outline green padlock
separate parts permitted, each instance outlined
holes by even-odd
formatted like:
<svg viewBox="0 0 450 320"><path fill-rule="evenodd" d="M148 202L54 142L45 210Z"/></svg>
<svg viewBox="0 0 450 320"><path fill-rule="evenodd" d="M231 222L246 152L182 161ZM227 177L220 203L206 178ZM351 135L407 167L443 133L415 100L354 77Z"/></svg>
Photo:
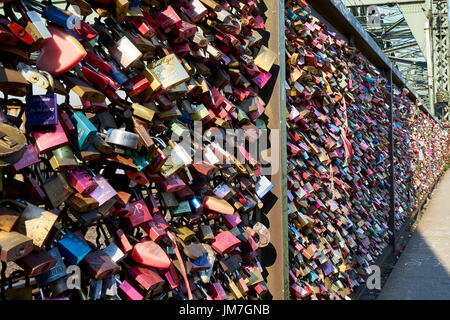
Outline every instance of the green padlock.
<svg viewBox="0 0 450 320"><path fill-rule="evenodd" d="M241 109L237 107L236 106L237 118L239 122L248 122L252 121L250 119L245 112Z"/></svg>
<svg viewBox="0 0 450 320"><path fill-rule="evenodd" d="M195 121L200 121L210 115L206 107L202 104L199 105L193 107L193 113L191 116L191 118Z"/></svg>
<svg viewBox="0 0 450 320"><path fill-rule="evenodd" d="M185 126L178 122L174 121L173 121L170 126L170 128L173 134L174 134L178 137L182 137L182 136L186 135L186 133L190 134L190 132Z"/></svg>
<svg viewBox="0 0 450 320"><path fill-rule="evenodd" d="M133 159L133 163L137 166L137 170L138 172L142 171L145 167L149 165L150 163L148 160L148 155L144 156L140 155L138 151L129 149L125 149L125 154L129 156Z"/></svg>
<svg viewBox="0 0 450 320"><path fill-rule="evenodd" d="M188 200L183 200L185 201L180 201L178 206L170 209L171 214L175 216L181 215L187 213L191 213L192 211Z"/></svg>

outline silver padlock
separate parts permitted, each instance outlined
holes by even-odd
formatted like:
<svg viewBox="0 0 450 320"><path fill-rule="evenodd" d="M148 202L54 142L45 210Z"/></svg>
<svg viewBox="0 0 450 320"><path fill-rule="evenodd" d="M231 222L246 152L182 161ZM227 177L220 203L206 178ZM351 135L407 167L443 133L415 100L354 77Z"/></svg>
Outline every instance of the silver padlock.
<svg viewBox="0 0 450 320"><path fill-rule="evenodd" d="M139 136L137 134L130 132L126 131L123 129L109 129L106 134L106 142L109 143L119 146L121 146L132 149L137 149Z"/></svg>

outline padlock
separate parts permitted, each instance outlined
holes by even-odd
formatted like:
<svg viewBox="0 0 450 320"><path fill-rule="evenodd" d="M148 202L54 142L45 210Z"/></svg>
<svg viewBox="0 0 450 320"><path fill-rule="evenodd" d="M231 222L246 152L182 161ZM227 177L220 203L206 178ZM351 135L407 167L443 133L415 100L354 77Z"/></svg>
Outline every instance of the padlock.
<svg viewBox="0 0 450 320"><path fill-rule="evenodd" d="M49 248L48 253L56 259L56 263L53 267L46 271L36 276L39 286L42 287L51 283L67 275L66 267L64 263L57 247L54 247L50 249Z"/></svg>
<svg viewBox="0 0 450 320"><path fill-rule="evenodd" d="M63 171L76 169L79 165L77 160L70 146L67 145L62 147L52 150L49 162L52 168L56 171Z"/></svg>
<svg viewBox="0 0 450 320"><path fill-rule="evenodd" d="M123 130L119 129L109 129L107 133L106 134L106 142L115 145L126 147L132 149L137 149L138 141L139 137L137 134Z"/></svg>
<svg viewBox="0 0 450 320"><path fill-rule="evenodd" d="M94 27L98 30L99 34L99 40L108 50L113 59L119 64L126 70L135 62L141 58L142 54L126 36L120 36L119 32L113 28L107 29L96 21ZM113 22L110 26L114 24Z"/></svg>
<svg viewBox="0 0 450 320"><path fill-rule="evenodd" d="M99 204L99 206L101 206L114 197L118 193L114 189L104 177L98 174L92 177L97 184L97 187L92 191L89 194L89 196L96 200Z"/></svg>
<svg viewBox="0 0 450 320"><path fill-rule="evenodd" d="M6 280L8 284L8 288L6 290L6 296L7 300L33 300L32 293L32 288L30 285L30 280L29 276L25 271L21 270L15 270ZM24 287L15 287L12 281L17 278L22 278L20 277L25 277L25 282Z"/></svg>
<svg viewBox="0 0 450 320"><path fill-rule="evenodd" d="M8 30L2 26L0 24L0 40L3 44L13 46L17 44L18 42L18 40L13 33Z"/></svg>
<svg viewBox="0 0 450 320"><path fill-rule="evenodd" d="M130 203L124 208L127 210L131 212L131 214L128 218L128 220L132 228L136 228L136 227L149 221L153 219L148 208L145 202L138 194L134 189L132 189L135 195L135 199L136 201Z"/></svg>
<svg viewBox="0 0 450 320"><path fill-rule="evenodd" d="M166 90L176 86L183 82L189 80L189 76L186 71L173 53L163 58L154 62L149 66L156 76Z"/></svg>
<svg viewBox="0 0 450 320"><path fill-rule="evenodd" d="M20 200L16 202L18 207L21 207L22 212L19 220L16 226L15 230L25 235L33 240L34 246L38 249L42 249L46 243L51 232L53 227L58 219L58 214L52 213L54 212L47 211L28 202Z"/></svg>
<svg viewBox="0 0 450 320"><path fill-rule="evenodd" d="M73 192L71 189L66 177L64 173L58 172L57 174L46 180L44 180L39 165L35 165L35 171L40 181L50 203L55 209L70 196Z"/></svg>
<svg viewBox="0 0 450 320"><path fill-rule="evenodd" d="M5 123L0 123L0 167L7 166L15 163L20 160L20 159L26 150L26 138L19 130L12 126Z"/></svg>
<svg viewBox="0 0 450 320"><path fill-rule="evenodd" d="M134 245L133 250L131 254L131 258L135 261L144 265L157 268L163 269L167 269L170 265L171 262L166 254L158 244L153 241L149 239L144 239L138 243Z"/></svg>
<svg viewBox="0 0 450 320"><path fill-rule="evenodd" d="M104 279L108 277L112 276L119 272L120 268L106 253L100 250L95 250L97 251L92 251L85 256L83 264L85 264L87 268L91 274L96 279Z"/></svg>
<svg viewBox="0 0 450 320"><path fill-rule="evenodd" d="M25 2L19 2L15 4L16 7L22 15L22 19L19 22L23 25L25 29L30 35L33 38L34 42L31 47L33 51L40 49L44 40L51 38L51 35L43 20L41 18L36 11L31 10L30 11Z"/></svg>
<svg viewBox="0 0 450 320"><path fill-rule="evenodd" d="M121 261L124 257L125 255L115 243L110 243L106 248L102 249L103 252L110 257L113 262L117 263Z"/></svg>
<svg viewBox="0 0 450 320"><path fill-rule="evenodd" d="M58 123L54 128L38 129L32 129L31 133L33 137L34 143L40 153L42 153L56 149L68 144L69 142L67 137L60 123Z"/></svg>
<svg viewBox="0 0 450 320"><path fill-rule="evenodd" d="M123 295L124 295L127 300L143 300L144 297L128 282L126 280L122 281L116 278L116 280L119 284L119 292Z"/></svg>
<svg viewBox="0 0 450 320"><path fill-rule="evenodd" d="M241 245L241 241L234 236L231 232L227 231L224 231L217 234L214 241L211 245L211 247L219 253L222 254L228 253L235 249L237 247Z"/></svg>
<svg viewBox="0 0 450 320"><path fill-rule="evenodd" d="M131 276L140 285L149 293L157 294L161 292L165 283L165 282L156 271L149 267L143 266L135 266L128 270L128 271Z"/></svg>
<svg viewBox="0 0 450 320"><path fill-rule="evenodd" d="M24 43L29 46L29 45L33 44L34 40L31 36L25 29L25 28L16 22L4 18L0 18L0 25L1 25L12 33L16 37ZM15 18L14 13L11 17ZM8 5L6 5L7 9Z"/></svg>
<svg viewBox="0 0 450 320"><path fill-rule="evenodd" d="M72 232L65 233L63 238L58 241L57 244L59 251L63 257L67 260L67 262L74 265L78 265L86 256L92 250L86 242Z"/></svg>
<svg viewBox="0 0 450 320"><path fill-rule="evenodd" d="M33 240L17 232L13 231L10 232L0 231L0 260L5 262L14 261L23 257L29 254L33 249Z"/></svg>
<svg viewBox="0 0 450 320"><path fill-rule="evenodd" d="M93 124L87 118L84 113L80 112L74 112L70 118L74 125L77 131L78 135L75 144L79 150L85 150L91 145L94 138L97 134L97 130Z"/></svg>
<svg viewBox="0 0 450 320"><path fill-rule="evenodd" d="M73 193L69 198L64 201L67 205L78 213L86 213L93 210L98 208L99 204L99 202L93 198L88 195L84 195L80 193Z"/></svg>
<svg viewBox="0 0 450 320"><path fill-rule="evenodd" d="M28 144L27 146L26 144L25 150L19 161L15 162L13 166L16 171L16 172L21 170L34 164L39 162L40 160L36 151L33 145L32 144Z"/></svg>
<svg viewBox="0 0 450 320"><path fill-rule="evenodd" d="M217 198L212 196L206 196L203 201L203 207L207 209L214 212L221 213L228 215L230 215L234 214L235 210L234 209L226 200Z"/></svg>
<svg viewBox="0 0 450 320"><path fill-rule="evenodd" d="M88 84L84 81L76 77L66 75L62 75L62 80L67 84L67 88L71 90L76 94L82 99L92 102L97 102L99 103L105 101L107 95L95 89Z"/></svg>
<svg viewBox="0 0 450 320"><path fill-rule="evenodd" d="M26 99L27 106L25 110L25 114L27 118L26 124L29 126L49 126L58 124L58 108L56 102L56 94L51 94L49 95L40 96L32 95L34 96L28 95Z"/></svg>
<svg viewBox="0 0 450 320"><path fill-rule="evenodd" d="M89 292L89 300L99 300L101 297L103 280L101 279L94 279L90 281Z"/></svg>
<svg viewBox="0 0 450 320"><path fill-rule="evenodd" d="M45 250L42 250L38 252L32 252L24 257L20 259L14 261L15 263L27 272L30 276L34 276L39 275L49 270L57 264L57 260Z"/></svg>
<svg viewBox="0 0 450 320"><path fill-rule="evenodd" d="M48 29L52 35L52 39L47 39L43 44L38 58L35 65L40 69L48 72L53 76L59 76L71 69L81 61L87 54L82 45L73 37L58 27L54 26L49 26ZM71 55L64 54L71 51Z"/></svg>
<svg viewBox="0 0 450 320"><path fill-rule="evenodd" d="M142 119L151 122L155 114L155 111L152 109L144 105L136 104L138 103L133 103L131 107L132 107L133 111L133 115Z"/></svg>
<svg viewBox="0 0 450 320"><path fill-rule="evenodd" d="M76 169L71 171L68 178L70 183L79 193L84 194L88 194L95 189L98 185L95 181L92 175L88 173L89 172L85 170L80 168L81 169Z"/></svg>
<svg viewBox="0 0 450 320"><path fill-rule="evenodd" d="M79 74L84 76L84 78L94 85L97 88L108 95L109 94L115 93L120 86L114 79L104 72L99 70L95 70L92 66L91 68L88 64L82 66ZM81 66L77 66L78 69Z"/></svg>

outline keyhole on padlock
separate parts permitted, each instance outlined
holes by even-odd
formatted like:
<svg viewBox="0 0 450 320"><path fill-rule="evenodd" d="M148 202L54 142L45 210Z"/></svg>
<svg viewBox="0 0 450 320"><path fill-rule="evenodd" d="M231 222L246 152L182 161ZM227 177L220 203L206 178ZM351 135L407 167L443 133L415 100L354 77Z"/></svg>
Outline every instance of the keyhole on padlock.
<svg viewBox="0 0 450 320"><path fill-rule="evenodd" d="M31 76L31 79L32 83L37 83L39 80L39 76L38 78L35 74L34 76Z"/></svg>
<svg viewBox="0 0 450 320"><path fill-rule="evenodd" d="M42 269L42 272L44 272L48 270L49 265L44 265Z"/></svg>
<svg viewBox="0 0 450 320"><path fill-rule="evenodd" d="M18 34L20 37L24 37L25 35L25 31L24 30L20 30L19 29Z"/></svg>
<svg viewBox="0 0 450 320"><path fill-rule="evenodd" d="M17 251L16 256L22 256L24 252L25 248L23 246Z"/></svg>

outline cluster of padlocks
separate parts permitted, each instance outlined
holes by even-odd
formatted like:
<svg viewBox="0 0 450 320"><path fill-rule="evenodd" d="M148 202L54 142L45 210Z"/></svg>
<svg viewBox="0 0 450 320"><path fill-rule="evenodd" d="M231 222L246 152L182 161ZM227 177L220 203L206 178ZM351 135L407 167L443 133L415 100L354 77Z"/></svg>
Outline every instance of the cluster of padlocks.
<svg viewBox="0 0 450 320"><path fill-rule="evenodd" d="M412 191L414 195L412 207L416 208L422 204L432 190L433 186L442 173L444 167L447 162L445 155L446 151L446 139L443 140L442 137L448 137L448 133L443 129L431 118L421 110L415 109L410 121L411 125L411 144L412 152L415 156L412 161L413 183Z"/></svg>
<svg viewBox="0 0 450 320"><path fill-rule="evenodd" d="M267 197L274 185L261 153L278 154L281 146L260 143L271 135L265 110L276 81L286 84L286 105L274 107L286 111L287 141L279 141L287 150L287 171L288 256L275 251L276 259L288 258L291 299L348 299L366 280L372 266L387 248L394 230L390 230L390 180L389 131L392 124L395 186L395 231L421 204L443 172L448 133L417 103L410 101L407 90L395 88L369 61L314 16L304 0L285 0L285 52L274 52L267 47L265 2L250 0L70 0L66 1L0 0L0 220L1 300L228 300L232 299L255 300L271 298L260 253L270 242L269 226L261 216L281 196ZM277 79L279 71L273 68L279 54L286 54L286 79ZM393 123L389 120L392 101Z"/></svg>
<svg viewBox="0 0 450 320"><path fill-rule="evenodd" d="M1 297L6 300L23 299L209 299L261 299L268 290L258 258L259 248L266 246L270 239L268 229L255 218L263 206L261 199L273 186L268 178L261 173L261 163L248 152L248 146L267 126L261 118L265 110L265 101L258 95L269 81L276 54L262 44L264 20L256 2L252 0L165 0L70 0L62 5L47 1L2 1L0 24L0 90L3 94L0 130L1 189L0 216ZM246 137L243 143L229 149L213 138L235 129L244 129L254 134ZM209 129L217 133L212 137L202 133ZM227 136L227 143L236 138Z"/></svg>
<svg viewBox="0 0 450 320"><path fill-rule="evenodd" d="M288 172L290 293L292 299L348 299L372 272L370 268L388 245L390 234L388 219L390 207L389 192L389 106L392 92L394 119L393 123L396 227L400 227L401 223L417 206L416 202L427 192L443 171L446 136L444 131L433 119L407 98L407 90L391 89L386 77L366 60L356 49L351 47L334 32L312 15L307 3L302 0L286 1L286 86L288 121ZM418 157L417 152L427 152L428 161Z"/></svg>

